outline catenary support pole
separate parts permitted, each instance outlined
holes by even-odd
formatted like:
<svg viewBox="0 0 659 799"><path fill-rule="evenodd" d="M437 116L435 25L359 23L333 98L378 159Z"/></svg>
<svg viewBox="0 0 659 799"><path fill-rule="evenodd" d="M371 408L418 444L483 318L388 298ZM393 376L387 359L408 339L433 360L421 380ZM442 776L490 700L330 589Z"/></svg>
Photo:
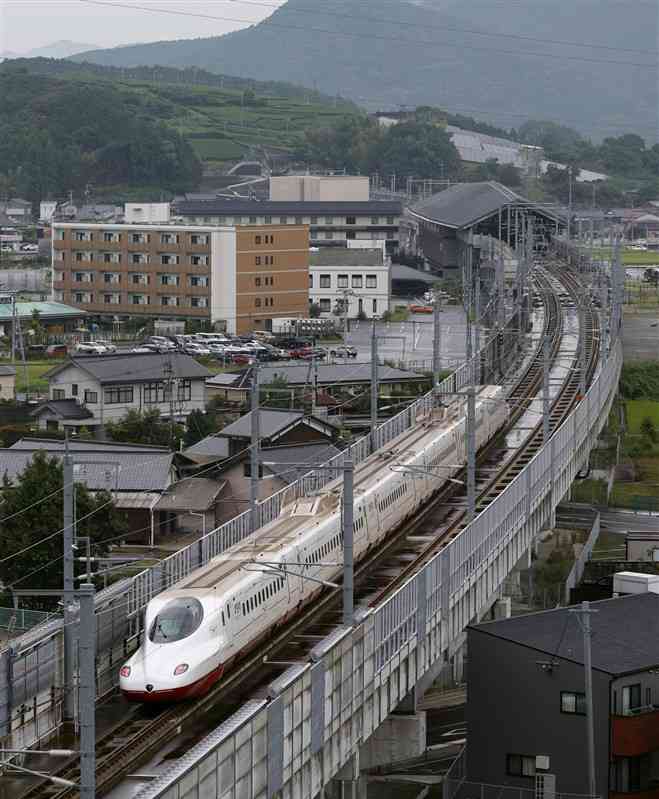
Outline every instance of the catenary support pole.
<svg viewBox="0 0 659 799"><path fill-rule="evenodd" d="M252 533L258 528L258 495L259 473L259 452L260 430L259 393L259 382L258 361L253 366L252 376L253 375L251 391L251 420L250 475L250 518Z"/></svg>
<svg viewBox="0 0 659 799"><path fill-rule="evenodd" d="M550 367L550 355L549 338L546 334L543 339L543 443L548 442L550 435L550 397L549 393L550 383L549 379Z"/></svg>
<svg viewBox="0 0 659 799"><path fill-rule="evenodd" d="M344 459L343 470L343 538L344 564L343 585L343 626L353 626L354 616L354 532L353 524L354 508L354 463L349 455Z"/></svg>
<svg viewBox="0 0 659 799"><path fill-rule="evenodd" d="M95 705L96 693L95 678L96 622L94 607L95 588L90 584L82 584L78 594L80 601L79 681L80 747L80 799L95 799Z"/></svg>
<svg viewBox="0 0 659 799"><path fill-rule="evenodd" d="M64 617L64 688L63 721L73 723L75 715L74 680L74 660L75 633L73 620L75 615L73 607L74 599L74 554L73 550L74 538L74 467L67 434L63 462L63 585L64 593L63 597Z"/></svg>
<svg viewBox="0 0 659 799"><path fill-rule="evenodd" d="M475 457L476 443L475 430L476 424L475 413L476 375L475 362L472 345L471 321L473 309L473 250L470 236L467 252L466 297L466 358L469 365L468 371L469 379L467 390L467 412L466 427L467 461L467 521L470 522L475 517L476 492L475 485Z"/></svg>
<svg viewBox="0 0 659 799"><path fill-rule="evenodd" d="M592 676L591 627L591 614L598 612L591 608L589 602L585 601L577 608L570 609L570 613L575 613L583 633L585 693L586 713L587 748L588 794L594 798L597 794L595 762L595 736Z"/></svg>
<svg viewBox="0 0 659 799"><path fill-rule="evenodd" d="M433 311L433 388L436 404L438 399L438 388L440 379L441 367L441 298L439 286L435 291Z"/></svg>
<svg viewBox="0 0 659 799"><path fill-rule="evenodd" d="M378 352L375 321L372 325L371 346L371 381L370 404L371 428L371 432L372 452L377 448L377 435L376 430L378 422Z"/></svg>

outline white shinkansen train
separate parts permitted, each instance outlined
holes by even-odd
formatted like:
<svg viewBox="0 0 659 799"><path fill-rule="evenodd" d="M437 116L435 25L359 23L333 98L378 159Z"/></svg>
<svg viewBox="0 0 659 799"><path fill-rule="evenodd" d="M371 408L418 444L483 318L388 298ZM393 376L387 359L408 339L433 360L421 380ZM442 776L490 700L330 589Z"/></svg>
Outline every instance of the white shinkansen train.
<svg viewBox="0 0 659 799"><path fill-rule="evenodd" d="M120 669L120 689L130 701L169 702L205 694L233 664L323 590L322 585L306 576L330 582L340 576L342 559L341 498L342 478L336 479L315 496L297 500L284 507L279 517L230 549L150 601L146 610L144 639L139 648ZM434 412L360 464L355 471L354 532L355 563L417 511L466 462L464 403L455 404L450 408ZM476 446L481 449L507 421L509 411L500 387L486 386L479 391L476 402Z"/></svg>

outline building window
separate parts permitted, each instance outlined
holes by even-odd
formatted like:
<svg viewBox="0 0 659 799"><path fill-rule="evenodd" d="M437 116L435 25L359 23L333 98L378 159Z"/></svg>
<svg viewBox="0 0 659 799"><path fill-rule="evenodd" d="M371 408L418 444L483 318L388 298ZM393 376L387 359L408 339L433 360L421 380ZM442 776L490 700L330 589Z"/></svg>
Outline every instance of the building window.
<svg viewBox="0 0 659 799"><path fill-rule="evenodd" d="M333 239L333 232L331 231L325 231L324 233L324 237L326 240L330 240Z"/></svg>
<svg viewBox="0 0 659 799"><path fill-rule="evenodd" d="M561 692L561 712L569 714L584 715L586 714L585 693L565 692Z"/></svg>
<svg viewBox="0 0 659 799"><path fill-rule="evenodd" d="M103 296L104 300L104 304L120 304L121 300L121 295L117 293L105 293Z"/></svg>
<svg viewBox="0 0 659 799"><path fill-rule="evenodd" d="M159 274L160 281L160 285L165 286L179 286L180 280L180 276L172 274Z"/></svg>
<svg viewBox="0 0 659 799"><path fill-rule="evenodd" d="M348 230L350 231L346 231L346 239L353 240L356 238L356 234L354 230Z"/></svg>
<svg viewBox="0 0 659 799"><path fill-rule="evenodd" d="M188 380L180 380L178 384L177 395L178 401L191 401L191 380L187 379Z"/></svg>
<svg viewBox="0 0 659 799"><path fill-rule="evenodd" d="M139 294L130 295L131 300L131 304L138 305L147 305L151 303L147 295Z"/></svg>
<svg viewBox="0 0 659 799"><path fill-rule="evenodd" d="M268 244L274 244L274 235L266 235L265 238L265 243Z"/></svg>
<svg viewBox="0 0 659 799"><path fill-rule="evenodd" d="M330 216L326 216L324 222L325 220L325 224L329 225L333 224L334 220L334 218Z"/></svg>
<svg viewBox="0 0 659 799"><path fill-rule="evenodd" d="M352 275L352 288L356 288L360 289L363 288L363 276L361 275Z"/></svg>
<svg viewBox="0 0 659 799"><path fill-rule="evenodd" d="M255 265L261 265L261 256L256 256L255 259Z"/></svg>
<svg viewBox="0 0 659 799"><path fill-rule="evenodd" d="M193 255L189 258L192 265L203 266L208 266L208 255Z"/></svg>
<svg viewBox="0 0 659 799"><path fill-rule="evenodd" d="M356 217L354 216L347 216L346 219L346 224L349 225L355 225L356 223Z"/></svg>
<svg viewBox="0 0 659 799"><path fill-rule="evenodd" d="M60 400L65 399L65 390L63 389L53 389L52 394L52 399L55 400Z"/></svg>
<svg viewBox="0 0 659 799"><path fill-rule="evenodd" d="M87 282L91 283L93 280L94 274L90 272L74 272L74 282L81 282L85 283Z"/></svg>
<svg viewBox="0 0 659 799"><path fill-rule="evenodd" d="M133 403L133 386L115 386L104 389L104 404L112 404Z"/></svg>
<svg viewBox="0 0 659 799"><path fill-rule="evenodd" d="M377 314L377 300L375 299L373 299L372 304L372 312L373 314Z"/></svg>
<svg viewBox="0 0 659 799"><path fill-rule="evenodd" d="M321 312L331 312L331 300L328 298L320 298L319 301L319 305Z"/></svg>
<svg viewBox="0 0 659 799"><path fill-rule="evenodd" d="M190 241L192 245L208 245L208 235L202 234L192 234L190 237Z"/></svg>
<svg viewBox="0 0 659 799"><path fill-rule="evenodd" d="M133 244L143 244L149 242L149 235L145 233L130 233L130 242Z"/></svg>
<svg viewBox="0 0 659 799"><path fill-rule="evenodd" d="M79 396L78 395L78 384L73 383L71 386L71 393L73 397Z"/></svg>
<svg viewBox="0 0 659 799"><path fill-rule="evenodd" d="M321 274L320 277L320 288L330 288L331 286L331 276L328 274Z"/></svg>
<svg viewBox="0 0 659 799"><path fill-rule="evenodd" d="M144 384L143 395L143 400L145 404L154 404L167 402L170 398L169 386L163 382L152 382Z"/></svg>
<svg viewBox="0 0 659 799"><path fill-rule="evenodd" d="M84 402L87 404L96 404L98 401L98 393L95 391L85 390L84 395Z"/></svg>
<svg viewBox="0 0 659 799"><path fill-rule="evenodd" d="M310 224L314 225L318 224L318 217L316 216L311 216L310 219Z"/></svg>
<svg viewBox="0 0 659 799"><path fill-rule="evenodd" d="M300 225L303 224L303 217L299 216L296 216L295 219L295 223L296 225Z"/></svg>
<svg viewBox="0 0 659 799"><path fill-rule="evenodd" d="M119 284L121 276L120 273L116 273L106 272L103 276L104 282L107 284Z"/></svg>
<svg viewBox="0 0 659 799"><path fill-rule="evenodd" d="M631 713L637 710L641 707L641 685L639 683L623 687L622 692L622 701L623 705L622 710L623 714Z"/></svg>
<svg viewBox="0 0 659 799"><path fill-rule="evenodd" d="M272 224L272 217L269 215L268 215L264 217L264 223L267 224Z"/></svg>
<svg viewBox="0 0 659 799"><path fill-rule="evenodd" d="M64 261L65 259L65 252L61 250L55 251L54 257L56 261Z"/></svg>
<svg viewBox="0 0 659 799"><path fill-rule="evenodd" d="M309 274L309 288L313 288L313 282L314 284L313 278L313 274Z"/></svg>
<svg viewBox="0 0 659 799"><path fill-rule="evenodd" d="M105 231L103 235L104 242L109 242L116 243L121 240L121 235L116 232L109 232Z"/></svg>
<svg viewBox="0 0 659 799"><path fill-rule="evenodd" d="M193 287L207 287L209 278L206 276L189 275L189 285Z"/></svg>
<svg viewBox="0 0 659 799"><path fill-rule="evenodd" d="M257 222L257 217L255 216L249 216L249 224L256 224Z"/></svg>
<svg viewBox="0 0 659 799"><path fill-rule="evenodd" d="M358 312L360 315L363 314L364 311L363 306L363 298L359 298L358 303Z"/></svg>
<svg viewBox="0 0 659 799"><path fill-rule="evenodd" d="M206 297L199 297L195 296L190 298L190 303L191 307L196 308L205 308L209 305Z"/></svg>
<svg viewBox="0 0 659 799"><path fill-rule="evenodd" d="M55 235L56 240L62 241L65 240L65 231L63 230L57 230L56 233L56 237Z"/></svg>
<svg viewBox="0 0 659 799"><path fill-rule="evenodd" d="M366 275L366 288L377 288L377 276L375 275Z"/></svg>
<svg viewBox="0 0 659 799"><path fill-rule="evenodd" d="M161 233L160 238L160 242L163 244L178 244L179 240L179 235L172 233Z"/></svg>
<svg viewBox="0 0 659 799"><path fill-rule="evenodd" d="M74 234L74 240L79 241L93 241L93 234L89 231L76 231Z"/></svg>
<svg viewBox="0 0 659 799"><path fill-rule="evenodd" d="M93 303L93 295L88 292L76 292L74 295L74 301L77 303Z"/></svg>
<svg viewBox="0 0 659 799"><path fill-rule="evenodd" d="M262 239L261 235L256 235L255 238L255 243L256 245L260 245L262 241Z"/></svg>
<svg viewBox="0 0 659 799"><path fill-rule="evenodd" d="M144 253L131 253L131 262L134 264L142 264L148 262L148 255Z"/></svg>
<svg viewBox="0 0 659 799"><path fill-rule="evenodd" d="M180 298L176 296L169 296L165 295L160 297L160 305L163 306L177 307L180 303Z"/></svg>
<svg viewBox="0 0 659 799"><path fill-rule="evenodd" d="M388 226L389 225L393 225L395 224L394 217L392 216L387 216L386 221Z"/></svg>
<svg viewBox="0 0 659 799"><path fill-rule="evenodd" d="M148 285L149 281L149 276L145 274L141 273L133 273L131 276L131 280L132 284L137 285Z"/></svg>
<svg viewBox="0 0 659 799"><path fill-rule="evenodd" d="M514 754L508 754L506 760L506 773L511 776L516 776L533 777L536 775L535 756L531 756Z"/></svg>
<svg viewBox="0 0 659 799"><path fill-rule="evenodd" d="M255 278L255 285L256 287L260 287L261 285L261 279L262 278L259 277Z"/></svg>
<svg viewBox="0 0 659 799"><path fill-rule="evenodd" d="M75 258L76 262L89 261L93 261L93 252L86 252L82 251L75 253Z"/></svg>
<svg viewBox="0 0 659 799"><path fill-rule="evenodd" d="M349 282L347 274L339 274L337 277L337 288L348 288Z"/></svg>
<svg viewBox="0 0 659 799"><path fill-rule="evenodd" d="M254 303L255 307L260 308L261 306L261 299L256 297Z"/></svg>
<svg viewBox="0 0 659 799"><path fill-rule="evenodd" d="M161 264L166 265L175 265L179 263L179 256L170 254L161 254Z"/></svg>
<svg viewBox="0 0 659 799"><path fill-rule="evenodd" d="M370 221L372 225L378 225L380 222L380 218L377 216L372 216Z"/></svg>

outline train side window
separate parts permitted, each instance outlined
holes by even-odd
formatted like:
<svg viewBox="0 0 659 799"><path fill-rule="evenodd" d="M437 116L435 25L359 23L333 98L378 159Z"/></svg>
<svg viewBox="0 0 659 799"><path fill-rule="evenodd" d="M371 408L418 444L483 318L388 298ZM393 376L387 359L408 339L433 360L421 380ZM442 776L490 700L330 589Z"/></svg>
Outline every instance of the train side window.
<svg viewBox="0 0 659 799"><path fill-rule="evenodd" d="M242 611L243 617L246 613L246 606L244 602L242 604Z"/></svg>
<svg viewBox="0 0 659 799"><path fill-rule="evenodd" d="M225 620L224 613L222 610L221 615L222 625L225 626Z"/></svg>
<svg viewBox="0 0 659 799"><path fill-rule="evenodd" d="M231 617L230 606L228 603L227 608L227 618L230 619Z"/></svg>

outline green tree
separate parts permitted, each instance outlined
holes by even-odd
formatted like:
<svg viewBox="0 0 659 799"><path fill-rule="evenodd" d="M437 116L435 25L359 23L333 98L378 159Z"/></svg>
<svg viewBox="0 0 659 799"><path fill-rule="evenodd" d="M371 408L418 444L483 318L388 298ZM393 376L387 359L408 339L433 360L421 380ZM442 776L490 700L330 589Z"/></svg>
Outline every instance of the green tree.
<svg viewBox="0 0 659 799"><path fill-rule="evenodd" d="M186 419L186 427L184 441L186 447L191 446L206 437L218 431L223 426L219 424L216 414L211 410L193 409Z"/></svg>
<svg viewBox="0 0 659 799"><path fill-rule="evenodd" d="M116 422L108 422L105 427L108 437L112 440L120 442L128 442L164 446L175 449L179 441L185 437L184 427L177 423L172 423L162 418L159 409L154 409L143 412L130 410L123 418Z"/></svg>
<svg viewBox="0 0 659 799"><path fill-rule="evenodd" d="M446 130L435 124L419 122L409 122L392 126L374 143L370 160L375 169L383 174L394 173L401 176L438 177L454 176L460 174L461 164L459 154Z"/></svg>
<svg viewBox="0 0 659 799"><path fill-rule="evenodd" d="M312 303L309 307L309 318L319 318L322 312L319 303Z"/></svg>
<svg viewBox="0 0 659 799"><path fill-rule="evenodd" d="M56 458L49 458L44 452L38 452L12 483L5 474L0 491L0 502L4 519L0 531L0 549L3 559L37 543L33 548L0 564L0 579L5 587L16 583L19 588L58 588L62 586L62 534L55 534L61 526L63 515L63 472L61 462ZM76 481L75 488L77 535L90 538L96 543L95 554L103 554L107 549L107 540L126 534L128 527L125 516L114 507L111 495L104 491L93 494L82 484ZM54 602L36 599L24 602L33 607L54 607Z"/></svg>

